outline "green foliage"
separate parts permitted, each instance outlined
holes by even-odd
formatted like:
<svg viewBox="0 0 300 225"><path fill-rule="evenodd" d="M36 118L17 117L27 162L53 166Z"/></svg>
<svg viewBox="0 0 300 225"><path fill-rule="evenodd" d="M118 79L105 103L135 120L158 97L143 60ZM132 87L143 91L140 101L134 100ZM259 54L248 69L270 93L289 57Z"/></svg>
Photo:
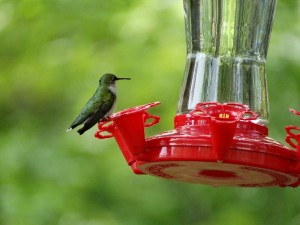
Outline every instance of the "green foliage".
<svg viewBox="0 0 300 225"><path fill-rule="evenodd" d="M148 130L151 135L172 128L185 62L185 40L182 4L180 0L122 0L97 1L63 0L0 0L0 117L0 219L0 224L7 225L47 224L72 225L175 224L203 225L267 224L278 225L282 224L295 225L300 223L299 211L300 204L297 200L299 189L282 189L278 188L262 189L215 188L169 181L147 176L136 176L131 172L113 139L100 141L93 138L94 128L79 138L76 132L66 134L65 131L86 101L94 93L100 75L106 72L112 72L124 77L132 77L130 83L120 82L118 86L119 96L117 110L160 100L162 105L151 111L161 116L161 124ZM283 126L291 124L299 125L299 119L289 114L288 107L299 109L300 75L299 60L300 56L299 1L279 0L270 46L267 66L271 115L270 132L273 137L284 140Z"/></svg>

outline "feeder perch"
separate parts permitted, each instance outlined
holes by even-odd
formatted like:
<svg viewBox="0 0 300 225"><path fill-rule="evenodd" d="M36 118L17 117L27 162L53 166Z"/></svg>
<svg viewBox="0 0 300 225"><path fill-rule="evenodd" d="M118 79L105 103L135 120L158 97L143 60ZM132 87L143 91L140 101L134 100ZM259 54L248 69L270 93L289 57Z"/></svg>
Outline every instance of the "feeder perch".
<svg viewBox="0 0 300 225"><path fill-rule="evenodd" d="M187 46L187 59L184 77L176 116L174 118L174 129L151 137L146 138L144 129L158 123L160 118L149 113L149 109L161 103L155 102L123 110L110 116L107 120L99 122L95 137L101 139L114 137L118 144L124 157L128 164L136 174L146 174L168 179L191 183L215 186L262 187L278 186L283 187L297 187L300 183L300 128L295 126L286 126L286 141L290 147L284 145L268 136L268 103L265 70L265 65L270 33L277 0L234 0L222 1L184 0ZM296 115L300 115L296 110L289 110Z"/></svg>

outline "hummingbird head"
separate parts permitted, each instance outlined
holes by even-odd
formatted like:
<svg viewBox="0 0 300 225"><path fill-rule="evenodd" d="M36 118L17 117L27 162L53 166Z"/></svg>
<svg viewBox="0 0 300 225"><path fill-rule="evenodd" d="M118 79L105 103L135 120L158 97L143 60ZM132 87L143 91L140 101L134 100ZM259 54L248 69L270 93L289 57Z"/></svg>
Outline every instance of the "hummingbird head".
<svg viewBox="0 0 300 225"><path fill-rule="evenodd" d="M99 83L101 85L105 85L103 86L107 85L108 86L115 83L116 80L129 80L132 78L119 78L115 75L113 74L107 73L105 74L100 78Z"/></svg>

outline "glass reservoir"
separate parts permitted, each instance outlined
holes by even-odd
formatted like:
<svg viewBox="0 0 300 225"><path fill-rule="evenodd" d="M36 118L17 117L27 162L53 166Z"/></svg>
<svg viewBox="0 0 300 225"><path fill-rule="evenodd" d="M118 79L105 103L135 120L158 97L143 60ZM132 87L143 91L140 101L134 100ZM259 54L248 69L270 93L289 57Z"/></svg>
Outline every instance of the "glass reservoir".
<svg viewBox="0 0 300 225"><path fill-rule="evenodd" d="M265 65L269 42L277 0L184 0L185 20L187 55L185 72L177 112L179 114L184 114L189 112L194 109L197 103L204 102L218 102L220 103L231 102L241 103L249 106L251 110L259 114L259 118L256 122L263 125L267 124L269 114L266 76Z"/></svg>

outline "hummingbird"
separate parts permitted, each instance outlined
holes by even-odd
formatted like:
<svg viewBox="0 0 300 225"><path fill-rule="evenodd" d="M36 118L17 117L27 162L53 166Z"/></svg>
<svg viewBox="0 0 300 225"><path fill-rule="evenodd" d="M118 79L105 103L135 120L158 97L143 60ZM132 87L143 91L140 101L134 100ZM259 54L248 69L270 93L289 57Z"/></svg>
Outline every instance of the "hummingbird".
<svg viewBox="0 0 300 225"><path fill-rule="evenodd" d="M67 132L73 129L79 125L84 124L84 126L80 129L77 132L81 135L86 131L95 125L99 121L107 119L113 112L116 102L117 97L116 94L116 80L130 80L130 78L119 78L115 75L110 73L105 73L99 80L99 85L93 96L89 100L83 108L77 117L67 130Z"/></svg>

